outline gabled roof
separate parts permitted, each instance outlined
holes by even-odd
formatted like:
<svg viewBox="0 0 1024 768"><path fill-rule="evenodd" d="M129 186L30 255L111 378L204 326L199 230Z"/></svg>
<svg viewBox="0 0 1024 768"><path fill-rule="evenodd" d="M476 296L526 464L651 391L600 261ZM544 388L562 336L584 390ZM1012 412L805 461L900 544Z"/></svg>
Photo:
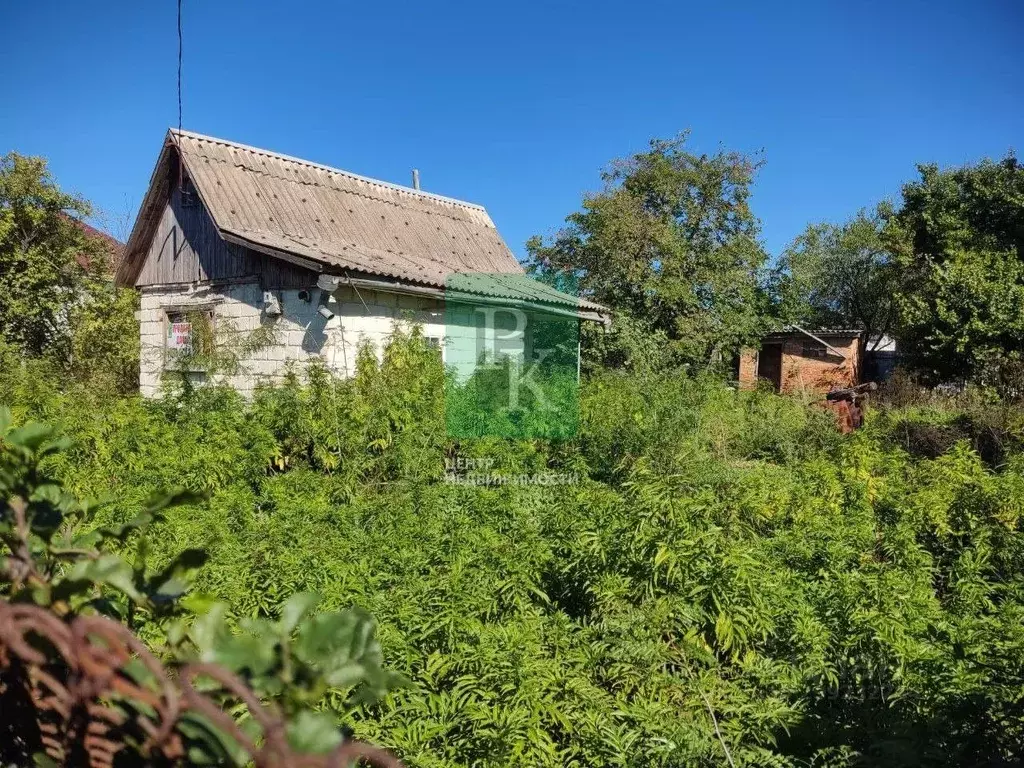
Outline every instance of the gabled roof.
<svg viewBox="0 0 1024 768"><path fill-rule="evenodd" d="M169 130L116 276L119 284L134 284L175 181L177 157L223 239L332 275L379 277L397 282L446 289L453 275L479 275L480 279L459 280L459 291L503 299L578 307L607 315L605 307L558 291L526 277L520 264L505 244L485 209L478 205L377 180L335 168L204 135Z"/></svg>
<svg viewBox="0 0 1024 768"><path fill-rule="evenodd" d="M169 131L117 277L127 284L135 279L170 190L167 180L173 172L174 155L179 153L185 170L223 239L275 255L296 257L312 269L333 273L353 272L442 287L451 273L474 272L522 274L522 269L481 206L363 177L353 173L224 140L189 132Z"/></svg>

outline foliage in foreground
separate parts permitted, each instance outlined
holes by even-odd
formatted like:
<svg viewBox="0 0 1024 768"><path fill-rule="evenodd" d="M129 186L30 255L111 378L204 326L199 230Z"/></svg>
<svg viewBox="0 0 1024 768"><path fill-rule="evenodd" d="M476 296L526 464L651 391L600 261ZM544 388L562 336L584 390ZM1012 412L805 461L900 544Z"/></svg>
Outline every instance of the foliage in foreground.
<svg viewBox="0 0 1024 768"><path fill-rule="evenodd" d="M76 447L48 459L48 470L79 496L113 493L115 500L95 517L102 526L127 522L153 489L177 483L209 495L209 502L172 508L152 528L150 562L163 569L183 547L201 547L210 554L196 575L198 587L225 602L230 621L280 621L291 594L316 591L329 611L357 605L376 616L384 660L411 683L381 702L356 708L350 721L356 735L392 747L412 766L723 765L837 766L1019 763L1024 735L1024 545L1020 529L1024 463L1012 449L993 470L963 443L946 446L932 458L911 455L894 439L896 411L848 439L839 438L827 416L815 408L765 392L735 392L715 382L675 376L602 375L584 383L580 437L563 443L482 439L447 442L436 358L414 338L393 342L381 366L364 364L353 381L334 381L321 370L261 393L248 405L226 390L202 390L149 403L133 398L91 403L88 391L56 392L25 372L9 371L3 383L19 420L46 417L75 438ZM472 459L484 459L492 473L572 476L575 484L479 487L444 481Z"/></svg>
<svg viewBox="0 0 1024 768"><path fill-rule="evenodd" d="M226 605L201 596L186 596L188 576L208 560L205 549L187 547L152 567L153 533L175 506L190 500L187 491L154 496L140 512L119 525L95 525L102 503L75 499L44 466L70 447L68 439L56 437L52 428L33 421L12 430L9 410L0 410L0 600L41 606L66 623L79 616L108 616L142 632L152 649L170 667L205 661L240 676L263 701L273 703L284 718L288 744L298 753L325 753L342 743L337 721L357 706L378 700L402 680L383 669L372 618L360 610L314 613L319 596L297 592L284 601L275 621L253 617L228 623ZM44 754L40 720L34 707L21 697L28 678L6 653L0 673L0 707L5 713L0 729L0 760L5 765L48 765L61 756L61 764L76 765L84 761L83 744L70 744L71 754ZM232 737L200 711L186 711L173 722L189 764L246 765L251 757ZM200 689L233 715L249 738L261 739L259 723L232 692L202 678ZM51 651L56 638L46 633L26 637L47 660L45 671L62 686L73 687L67 675L77 672L69 658ZM141 734L114 728L113 737L122 739L117 765L146 765L153 759ZM151 704L120 694L107 703L116 710L118 722L133 724L136 716L155 717ZM161 678L137 659L124 670L143 691L160 690Z"/></svg>

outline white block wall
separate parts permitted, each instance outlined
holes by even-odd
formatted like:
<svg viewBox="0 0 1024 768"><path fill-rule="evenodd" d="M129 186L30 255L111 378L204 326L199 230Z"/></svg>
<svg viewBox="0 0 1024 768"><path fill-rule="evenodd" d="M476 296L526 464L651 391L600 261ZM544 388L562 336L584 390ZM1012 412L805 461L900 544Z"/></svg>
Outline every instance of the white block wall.
<svg viewBox="0 0 1024 768"><path fill-rule="evenodd" d="M300 290L276 291L282 312L279 316L267 315L264 310L263 292L256 281L224 285L154 286L143 288L140 314L141 336L140 388L144 397L159 395L164 372L166 324L167 312L211 308L214 314L214 334L217 344L237 351L242 341L259 328L271 330L275 342L238 358L238 372L211 376L201 373L189 374L197 383L218 377L245 394L251 394L257 383L280 380L291 362L301 370L302 364L317 357L339 375L353 375L358 348L365 341L371 342L380 356L384 344L398 322L419 323L426 337L445 338L445 315L442 301L431 298L354 289L344 286L328 298L317 288L308 289L309 302L299 299ZM336 316L327 321L317 313L322 299ZM450 329L457 334L475 334L474 328Z"/></svg>

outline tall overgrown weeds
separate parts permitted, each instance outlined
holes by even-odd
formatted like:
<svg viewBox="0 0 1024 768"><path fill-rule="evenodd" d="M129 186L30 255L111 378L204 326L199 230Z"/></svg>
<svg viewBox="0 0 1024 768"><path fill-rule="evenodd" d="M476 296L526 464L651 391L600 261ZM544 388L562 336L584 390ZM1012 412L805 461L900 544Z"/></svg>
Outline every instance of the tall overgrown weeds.
<svg viewBox="0 0 1024 768"><path fill-rule="evenodd" d="M445 432L444 370L416 331L396 336L381 359L365 353L352 380L338 381L322 368L294 372L282 386L260 390L250 402L216 387L148 403L134 397L93 401L40 381L31 366L2 373L17 419L46 418L75 440L74 448L47 458L49 470L77 494L113 496L96 521L109 526L127 521L153 489L175 484L208 494L208 503L172 509L155 525L150 559L157 568L187 545L210 552L196 576L198 590L224 601L229 620L278 621L291 594L317 591L326 610L359 606L377 618L383 657L411 683L387 699L355 708L352 727L357 734L392 747L412 766L772 765L793 766L1015 765L1024 757L1024 539L1020 531L1024 462L1017 442L1006 442L1001 460L993 464L969 441L953 441L930 453L912 450L898 436L901 423L946 419L908 408L870 414L867 429L842 438L824 410L769 393L735 391L712 379L669 374L597 374L582 383L579 436L570 440L448 439ZM557 472L574 483L474 486L448 481L469 460L484 461L491 473L520 476Z"/></svg>

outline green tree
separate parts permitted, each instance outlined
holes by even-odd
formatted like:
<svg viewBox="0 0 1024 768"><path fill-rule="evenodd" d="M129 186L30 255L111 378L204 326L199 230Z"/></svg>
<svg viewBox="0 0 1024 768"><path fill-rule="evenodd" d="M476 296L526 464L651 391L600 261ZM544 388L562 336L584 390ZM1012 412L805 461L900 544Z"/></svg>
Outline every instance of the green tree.
<svg viewBox="0 0 1024 768"><path fill-rule="evenodd" d="M79 221L93 212L89 203L82 198L62 191L47 168L46 159L11 153L0 159L0 294L0 339L28 356L46 356L72 370L79 379L101 377L112 382L120 391L132 389L137 385L138 333L133 314L136 303L135 291L115 290L111 278L112 249L108 241L88 234Z"/></svg>
<svg viewBox="0 0 1024 768"><path fill-rule="evenodd" d="M894 294L894 272L891 254L884 233L886 219L891 213L891 206L884 205L871 212L862 210L855 217L840 225L825 223L809 225L804 233L797 237L783 255L780 267L787 277L783 283L783 300L791 304L791 313L797 321L821 327L861 328L874 345L894 328L897 310Z"/></svg>
<svg viewBox="0 0 1024 768"><path fill-rule="evenodd" d="M68 318L85 275L82 254L102 256L102 251L89 242L74 220L91 214L90 206L81 198L62 192L47 169L45 159L11 153L0 159L0 282L5 286L0 298L0 331L6 340L19 346L26 353L39 355L51 345L67 338Z"/></svg>
<svg viewBox="0 0 1024 768"><path fill-rule="evenodd" d="M582 209L567 216L568 226L548 243L535 236L527 242L530 270L543 278L577 284L582 294L614 309L625 334L613 334L598 353L614 364L638 365L637 352L629 339L657 339L663 363L705 365L757 337L768 303L759 278L767 256L758 241L759 223L748 204L752 183L760 162L735 152L697 155L685 150L686 133L670 140L652 140L649 150L615 162L602 174L604 189L583 198Z"/></svg>
<svg viewBox="0 0 1024 768"><path fill-rule="evenodd" d="M136 291L116 288L112 283L97 281L91 288L72 316L72 329L70 367L72 375L78 380L88 380L94 385L101 384L115 391L126 394L137 391L138 385L140 347L139 326L134 314L139 305Z"/></svg>
<svg viewBox="0 0 1024 768"><path fill-rule="evenodd" d="M1018 355L1024 347L1024 168L1012 153L997 162L986 159L974 165L941 171L936 165L919 165L920 179L903 186L904 203L892 221L887 233L894 251L899 275L898 301L901 314L901 340L911 366L930 381L975 379L988 383L1007 365L1019 365Z"/></svg>

